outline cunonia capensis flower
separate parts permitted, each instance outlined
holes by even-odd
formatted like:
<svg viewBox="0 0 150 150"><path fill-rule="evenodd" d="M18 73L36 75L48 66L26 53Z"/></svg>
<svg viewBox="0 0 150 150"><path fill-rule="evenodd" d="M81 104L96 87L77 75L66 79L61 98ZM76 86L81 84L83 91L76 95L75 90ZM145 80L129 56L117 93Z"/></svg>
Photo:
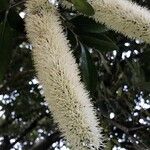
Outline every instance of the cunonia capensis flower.
<svg viewBox="0 0 150 150"><path fill-rule="evenodd" d="M33 57L35 68L37 72L37 76L40 82L43 86L45 98L52 113L54 119L58 124L59 128L64 136L68 141L72 150L77 150L98 149L101 144L102 144L103 138L101 134L101 129L98 122L95 111L90 101L89 95L80 79L78 66L75 61L68 41L65 36L61 22L59 18L59 14L55 8L46 0L27 0L26 5L26 12L27 14L25 19L26 25L27 36L33 47Z"/></svg>

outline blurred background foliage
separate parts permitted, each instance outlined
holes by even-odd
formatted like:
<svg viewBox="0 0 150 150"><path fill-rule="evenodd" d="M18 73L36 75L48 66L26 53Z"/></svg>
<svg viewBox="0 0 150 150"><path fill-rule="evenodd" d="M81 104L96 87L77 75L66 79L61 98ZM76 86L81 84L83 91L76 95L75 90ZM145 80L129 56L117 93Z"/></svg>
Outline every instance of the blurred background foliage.
<svg viewBox="0 0 150 150"><path fill-rule="evenodd" d="M150 150L150 62L150 45L146 44L142 41L138 40L132 40L107 28L103 25L97 23L93 20L88 18L73 10L64 8L59 1L56 3L61 15L62 24L64 27L64 31L71 44L74 55L81 71L82 80L85 84L90 93L94 105L97 110L97 114L100 120L100 124L103 128L103 133L107 138L105 150ZM32 46L28 41L26 37L25 26L24 22L25 10L24 4L26 0L0 0L0 150L66 150L66 143L61 134L57 126L53 121L51 113L46 104L44 99L42 87L38 81L32 59ZM93 8L84 0L77 0L76 2L72 0L77 10L87 15L92 15L94 12ZM150 9L150 0L136 0L137 3Z"/></svg>

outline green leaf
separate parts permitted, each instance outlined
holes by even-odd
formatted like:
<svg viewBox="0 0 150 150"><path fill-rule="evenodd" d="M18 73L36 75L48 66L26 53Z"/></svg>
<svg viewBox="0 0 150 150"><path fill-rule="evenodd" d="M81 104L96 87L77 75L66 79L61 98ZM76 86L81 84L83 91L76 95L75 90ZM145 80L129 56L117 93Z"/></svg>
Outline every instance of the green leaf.
<svg viewBox="0 0 150 150"><path fill-rule="evenodd" d="M84 35L80 35L80 38L83 43L92 48L94 48L100 50L101 52L105 52L114 50L118 50L119 49L117 45L106 36L102 36L102 35L98 37L94 36L93 37L91 36Z"/></svg>
<svg viewBox="0 0 150 150"><path fill-rule="evenodd" d="M68 29L67 32L67 38L68 38L71 45L72 50L73 49L76 49L78 45L78 42L76 36L72 31Z"/></svg>
<svg viewBox="0 0 150 150"><path fill-rule="evenodd" d="M71 23L75 25L75 26L79 32L95 33L100 33L108 31L108 29L103 25L99 23L97 23L91 18L83 16L78 16L76 17L72 19L71 18Z"/></svg>
<svg viewBox="0 0 150 150"><path fill-rule="evenodd" d="M80 12L86 15L90 16L94 15L94 10L90 4L85 0L71 0L71 1L74 5L75 8Z"/></svg>
<svg viewBox="0 0 150 150"><path fill-rule="evenodd" d="M8 65L9 64L12 50L13 42L12 43L15 34L14 30L8 26L6 23L5 27L1 22L0 27L0 35L1 33L0 42L0 81L1 83L3 79L7 69Z"/></svg>
<svg viewBox="0 0 150 150"><path fill-rule="evenodd" d="M97 73L96 68L93 62L90 54L87 47L83 47L82 43L81 46L81 70L83 78L84 83L85 83L87 88L91 93L92 95L95 90L97 83Z"/></svg>

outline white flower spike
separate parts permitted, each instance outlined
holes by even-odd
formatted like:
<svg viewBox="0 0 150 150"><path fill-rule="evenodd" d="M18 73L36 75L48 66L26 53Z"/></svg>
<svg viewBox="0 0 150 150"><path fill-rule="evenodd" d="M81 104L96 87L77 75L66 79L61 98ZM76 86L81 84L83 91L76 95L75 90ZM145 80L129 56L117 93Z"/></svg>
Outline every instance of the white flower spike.
<svg viewBox="0 0 150 150"><path fill-rule="evenodd" d="M89 95L80 81L79 72L78 67L76 63L72 53L68 42L64 34L59 17L58 13L48 1L49 0L27 0L26 5L26 9L27 15L25 19L27 35L29 39L33 46L33 58L38 77L43 86L45 92L44 93L46 99L54 118L55 122L57 122L60 129L65 137L69 141L72 150L83 150L94 149L98 149L102 142L101 128L98 127L98 121L95 114L92 104L90 102Z"/></svg>
<svg viewBox="0 0 150 150"><path fill-rule="evenodd" d="M93 19L98 22L104 24L109 28L117 32L121 33L130 38L135 39L139 39L144 41L148 43L150 43L150 10L147 9L138 5L137 4L127 0L87 0L91 5L94 8L95 12L94 16L92 16ZM70 3L65 0L61 0L62 3L65 7L70 8L72 7L71 3Z"/></svg>

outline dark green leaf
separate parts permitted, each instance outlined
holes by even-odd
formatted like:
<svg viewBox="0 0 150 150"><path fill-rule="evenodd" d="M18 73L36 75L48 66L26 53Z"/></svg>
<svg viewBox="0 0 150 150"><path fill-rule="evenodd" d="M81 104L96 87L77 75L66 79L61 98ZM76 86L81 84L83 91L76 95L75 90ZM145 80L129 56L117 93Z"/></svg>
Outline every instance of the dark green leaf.
<svg viewBox="0 0 150 150"><path fill-rule="evenodd" d="M71 1L74 5L75 8L80 12L86 15L90 16L94 15L94 10L90 4L85 0L71 0Z"/></svg>
<svg viewBox="0 0 150 150"><path fill-rule="evenodd" d="M79 32L95 33L100 33L108 31L108 29L103 25L99 23L96 23L93 19L83 16L78 16L74 18L70 21L76 26L76 27Z"/></svg>
<svg viewBox="0 0 150 150"><path fill-rule="evenodd" d="M105 52L114 50L118 50L119 49L117 45L107 37L106 36L96 37L92 37L84 35L81 35L80 37L82 42L88 46L92 48L94 48L100 50L101 52Z"/></svg>
<svg viewBox="0 0 150 150"><path fill-rule="evenodd" d="M83 76L83 80L85 83L87 88L91 93L92 94L95 90L97 83L97 73L96 68L93 62L90 54L88 50L89 49L85 47L84 48L82 44L81 47L81 71Z"/></svg>
<svg viewBox="0 0 150 150"><path fill-rule="evenodd" d="M78 44L78 42L75 34L73 34L73 32L69 30L67 30L67 36L70 42L72 49L76 48Z"/></svg>

